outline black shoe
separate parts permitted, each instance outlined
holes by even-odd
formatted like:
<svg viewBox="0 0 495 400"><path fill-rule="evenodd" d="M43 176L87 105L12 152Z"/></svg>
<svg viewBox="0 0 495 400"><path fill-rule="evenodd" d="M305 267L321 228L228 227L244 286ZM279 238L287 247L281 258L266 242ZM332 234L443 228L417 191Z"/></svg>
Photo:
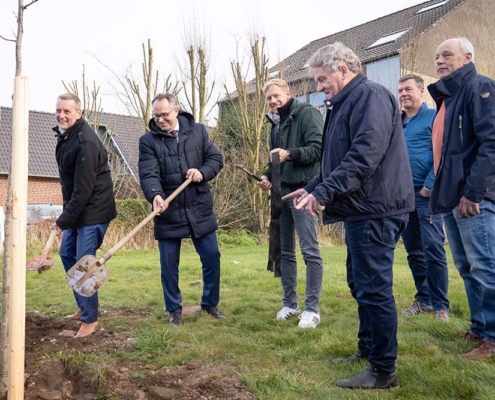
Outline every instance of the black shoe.
<svg viewBox="0 0 495 400"><path fill-rule="evenodd" d="M389 389L398 388L400 385L396 372L390 374L380 373L376 367L369 365L366 370L362 373L347 379L343 379L336 381L335 385L339 387L351 389Z"/></svg>
<svg viewBox="0 0 495 400"><path fill-rule="evenodd" d="M362 354L359 349L356 353L346 358L337 358L332 360L333 363L353 363L367 359L367 355Z"/></svg>
<svg viewBox="0 0 495 400"><path fill-rule="evenodd" d="M169 323L172 325L179 326L183 325L181 313L177 312L172 312L174 313L170 313Z"/></svg>
<svg viewBox="0 0 495 400"><path fill-rule="evenodd" d="M224 319L227 317L221 313L216 306L214 306L208 309L203 309L214 318L217 319Z"/></svg>

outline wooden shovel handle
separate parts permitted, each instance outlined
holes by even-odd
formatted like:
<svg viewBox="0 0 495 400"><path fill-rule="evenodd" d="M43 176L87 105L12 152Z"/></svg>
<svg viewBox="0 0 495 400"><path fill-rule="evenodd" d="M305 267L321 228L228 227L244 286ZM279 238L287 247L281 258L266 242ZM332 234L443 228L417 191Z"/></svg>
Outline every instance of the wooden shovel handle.
<svg viewBox="0 0 495 400"><path fill-rule="evenodd" d="M52 229L54 230L51 230L51 233L44 248L42 256L45 260L48 256L53 245L55 238L57 234L57 230L56 229Z"/></svg>
<svg viewBox="0 0 495 400"><path fill-rule="evenodd" d="M109 259L119 250L131 239L150 221L156 216L158 215L161 209L157 208L151 213L130 232L107 252L106 254L97 260L96 265L101 266ZM181 184L176 190L165 199L165 203L168 204L181 192L192 182L191 178L189 178Z"/></svg>

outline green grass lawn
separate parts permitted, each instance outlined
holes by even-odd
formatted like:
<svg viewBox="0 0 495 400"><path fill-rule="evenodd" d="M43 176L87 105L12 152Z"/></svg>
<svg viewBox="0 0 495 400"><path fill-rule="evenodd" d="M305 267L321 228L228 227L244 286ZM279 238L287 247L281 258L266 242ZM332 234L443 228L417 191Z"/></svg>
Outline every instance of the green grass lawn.
<svg viewBox="0 0 495 400"><path fill-rule="evenodd" d="M335 380L353 375L364 369L367 364L351 365L332 364L333 358L351 355L356 350L358 321L356 304L346 287L345 266L346 248L341 246L321 248L325 267L323 291L320 304L321 322L317 329L302 330L297 327L297 318L289 321L276 321L275 316L281 305L281 282L266 270L267 246L222 248L221 300L218 308L229 317L225 320L214 320L204 313L184 319L184 327L170 327L164 308L159 272L158 250L120 252L107 263L110 277L100 290L100 309L150 309L149 316L145 320L100 318L100 322L106 329L121 330L132 328L137 338L137 346L133 353L123 355L130 358L143 357L158 367L171 366L193 360L200 360L206 364L230 364L236 366L242 375L242 380L255 395L263 399L293 400L300 399L372 399L379 398L422 399L495 399L495 360L473 361L461 359L458 354L471 350L472 345L457 338L456 330L469 328L469 313L463 283L449 258L450 282L449 295L451 302L450 323L438 323L431 314L405 318L400 311L411 303L415 290L404 249L398 247L394 270L394 291L399 314L399 354L397 367L402 388L392 391L351 391L334 387ZM27 307L55 317L75 312L75 303L65 279L59 257L51 270L40 275L35 272L27 272ZM189 285L201 279L200 260L190 245L182 248L180 282L184 305L199 305L203 285ZM300 306L304 305L305 269L299 255L300 269L298 291L301 297Z"/></svg>

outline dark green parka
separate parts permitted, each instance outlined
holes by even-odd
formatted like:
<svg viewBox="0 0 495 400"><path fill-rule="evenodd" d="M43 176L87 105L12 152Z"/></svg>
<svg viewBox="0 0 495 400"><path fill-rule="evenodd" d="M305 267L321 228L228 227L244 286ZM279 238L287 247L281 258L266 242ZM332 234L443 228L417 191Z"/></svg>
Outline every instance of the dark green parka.
<svg viewBox="0 0 495 400"><path fill-rule="evenodd" d="M272 125L270 137L270 150L276 148L289 149L291 153L291 159L281 164L281 172L282 196L303 187L314 177L319 173L323 126L323 118L319 111L308 103L302 102L296 99L290 99L283 107L279 108L281 119L279 130L279 143L276 143L277 139L276 130L278 127L267 114L267 119ZM272 166L269 162L268 169L263 173L271 182L271 174Z"/></svg>

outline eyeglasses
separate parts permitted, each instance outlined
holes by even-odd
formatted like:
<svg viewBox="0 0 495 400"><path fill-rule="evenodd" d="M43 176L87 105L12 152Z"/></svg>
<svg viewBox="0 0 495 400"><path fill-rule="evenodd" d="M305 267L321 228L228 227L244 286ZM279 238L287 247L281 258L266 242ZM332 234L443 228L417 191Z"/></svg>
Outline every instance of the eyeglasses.
<svg viewBox="0 0 495 400"><path fill-rule="evenodd" d="M159 121L161 119L165 120L172 112L176 111L176 108L175 108L170 111L166 113L164 113L160 115L154 115L153 113L152 117L153 117L155 121Z"/></svg>

